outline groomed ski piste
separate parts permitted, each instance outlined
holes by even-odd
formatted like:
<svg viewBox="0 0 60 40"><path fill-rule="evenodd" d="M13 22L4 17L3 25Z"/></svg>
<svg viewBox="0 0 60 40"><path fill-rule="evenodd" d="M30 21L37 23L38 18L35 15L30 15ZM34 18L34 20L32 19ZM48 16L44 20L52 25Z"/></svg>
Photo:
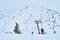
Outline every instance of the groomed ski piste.
<svg viewBox="0 0 60 40"><path fill-rule="evenodd" d="M16 10L11 12L7 12L1 11L0 14L0 40L60 40L60 13L57 11L56 10L44 7L36 8L29 8L27 5L25 8L19 9ZM19 29L21 33L21 34L16 33L15 34L14 29L16 25L16 22L19 26ZM39 30L38 32L37 23L34 21L41 21L38 23L39 29ZM41 29L42 27L44 30L44 34L41 33ZM40 33L38 33L39 31Z"/></svg>

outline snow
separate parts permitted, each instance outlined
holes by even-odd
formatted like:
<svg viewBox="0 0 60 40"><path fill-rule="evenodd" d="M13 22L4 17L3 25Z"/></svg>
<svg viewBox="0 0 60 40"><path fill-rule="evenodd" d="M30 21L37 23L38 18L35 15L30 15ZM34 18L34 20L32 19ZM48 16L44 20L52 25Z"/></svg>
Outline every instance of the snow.
<svg viewBox="0 0 60 40"><path fill-rule="evenodd" d="M60 30L60 27L56 27L54 29L51 29L53 27L53 24L52 21L53 21L52 18L51 18L52 16L51 13L53 13L53 11L55 11L55 10L51 9L52 11L48 11L49 9L48 8L46 9L46 8L40 7L40 8L27 8L27 9L25 8L21 10L21 9L19 10L19 9L15 11L12 11L10 14L9 12L4 12L2 11L2 12L0 12L0 40L59 40L60 38L59 37L60 37L59 33L60 34L60 31L59 30ZM39 24L39 29L44 28L45 33L46 32L46 34L38 34L38 29L37 29L37 25L36 25L35 20L42 20L42 25L41 24ZM13 31L16 24L14 23L17 22L19 24L20 30L21 30L22 34L16 34ZM54 16L55 16L55 18L57 21L56 21L56 25L59 25L60 24L60 21L59 21L60 19L59 19L59 16L58 16L59 12L57 13L54 12L55 15ZM56 31L56 34L53 33L54 30ZM50 24L50 26L48 24ZM12 33L10 33L11 31ZM33 34L32 34L33 31ZM50 15L48 16L48 15ZM49 20L50 19L50 21ZM48 11L48 12L47 11ZM47 12L47 13L46 12ZM51 27L51 28L50 27ZM41 30L40 30L41 31Z"/></svg>

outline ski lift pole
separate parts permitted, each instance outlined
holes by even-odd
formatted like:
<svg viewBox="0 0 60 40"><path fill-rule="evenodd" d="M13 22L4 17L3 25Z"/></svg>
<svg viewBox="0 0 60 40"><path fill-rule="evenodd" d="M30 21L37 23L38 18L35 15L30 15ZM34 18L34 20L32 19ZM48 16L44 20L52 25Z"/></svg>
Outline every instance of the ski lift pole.
<svg viewBox="0 0 60 40"><path fill-rule="evenodd" d="M40 34L39 25L38 26L39 22L40 21L35 21L37 25L38 30L38 34Z"/></svg>

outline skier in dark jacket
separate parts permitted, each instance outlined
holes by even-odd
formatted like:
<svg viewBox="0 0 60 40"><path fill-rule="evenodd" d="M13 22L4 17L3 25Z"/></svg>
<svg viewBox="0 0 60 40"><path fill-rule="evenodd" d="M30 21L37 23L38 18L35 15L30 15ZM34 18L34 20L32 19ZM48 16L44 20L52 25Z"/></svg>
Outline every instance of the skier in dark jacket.
<svg viewBox="0 0 60 40"><path fill-rule="evenodd" d="M44 30L45 29L41 28L41 34L44 34Z"/></svg>

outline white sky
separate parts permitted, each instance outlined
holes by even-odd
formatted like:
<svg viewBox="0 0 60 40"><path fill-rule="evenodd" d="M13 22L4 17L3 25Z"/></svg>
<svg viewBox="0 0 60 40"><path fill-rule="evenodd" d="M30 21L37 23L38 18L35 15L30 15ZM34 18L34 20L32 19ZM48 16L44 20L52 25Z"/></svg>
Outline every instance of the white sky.
<svg viewBox="0 0 60 40"><path fill-rule="evenodd" d="M10 11L23 8L26 6L33 8L32 7L34 8L35 7L41 7L42 6L54 9L59 10L60 10L59 6L60 8L60 0L0 0L0 10L5 11L7 10Z"/></svg>

